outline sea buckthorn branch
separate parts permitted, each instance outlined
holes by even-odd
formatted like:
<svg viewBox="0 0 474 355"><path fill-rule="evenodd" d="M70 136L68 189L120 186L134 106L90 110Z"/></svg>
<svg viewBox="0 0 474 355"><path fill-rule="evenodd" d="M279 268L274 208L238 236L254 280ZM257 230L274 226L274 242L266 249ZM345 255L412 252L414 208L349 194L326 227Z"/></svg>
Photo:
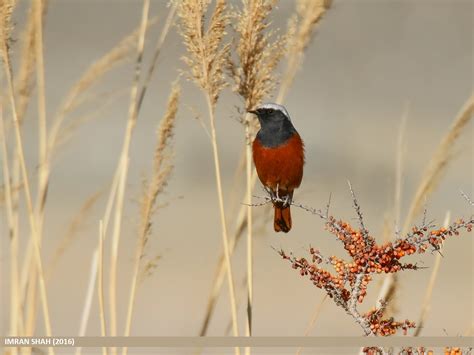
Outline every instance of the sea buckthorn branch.
<svg viewBox="0 0 474 355"><path fill-rule="evenodd" d="M331 199L331 194L330 194L325 213L323 213L321 209L316 209L312 207L297 203L291 200L290 205L300 208L310 213L318 216L323 219L327 219L329 214L329 210ZM263 196L253 195L253 197L263 200L263 201L259 203L249 205L253 207L258 207L263 206L267 204L275 202L278 203L283 203L284 200L276 197L269 194L268 196Z"/></svg>
<svg viewBox="0 0 474 355"><path fill-rule="evenodd" d="M406 269L417 270L421 268L415 263L404 263L402 258L416 253L421 254L428 249L439 252L442 243L449 237L459 235L461 231L471 232L474 224L474 216L467 219L460 218L448 226L438 229L432 221L427 222L425 212L421 225L413 227L411 231L403 237L398 236L396 240L379 245L365 226L359 204L350 184L349 185L355 210L359 221L360 227L356 229L346 222L329 215L329 202L325 212L293 202L292 205L299 207L325 220L325 229L341 241L350 258L349 262L336 256L325 257L315 248L309 247L310 258L297 258L292 253L288 254L283 250L278 251L279 255L292 264L292 268L298 270L301 276L308 276L311 282L317 287L324 290L335 303L346 311L359 324L366 335L379 336L391 336L401 329L405 335L409 329L415 327L415 323L408 320L402 321L397 321L392 318L383 318L387 302L380 300L380 306L361 314L357 306L362 303L367 293L367 286L373 279L373 274L390 273L395 273ZM335 272L330 272L324 269L322 264L331 264ZM264 197L266 202L272 201L270 197ZM463 194L464 198L470 203L470 199Z"/></svg>
<svg viewBox="0 0 474 355"><path fill-rule="evenodd" d="M348 180L348 184L350 191L351 195L353 199L353 206L357 214L360 226L360 230L367 246L367 249L372 243L373 245L374 241L370 239L368 230L366 229L364 224L363 217L360 206L357 200L351 184Z"/></svg>

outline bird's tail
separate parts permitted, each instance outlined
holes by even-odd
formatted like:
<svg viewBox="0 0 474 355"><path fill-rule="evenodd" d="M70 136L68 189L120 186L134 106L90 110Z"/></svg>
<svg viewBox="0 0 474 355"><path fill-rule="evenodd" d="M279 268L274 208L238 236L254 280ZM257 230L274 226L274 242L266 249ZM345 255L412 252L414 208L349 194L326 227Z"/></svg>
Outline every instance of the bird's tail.
<svg viewBox="0 0 474 355"><path fill-rule="evenodd" d="M287 233L291 230L292 224L290 209L290 205L284 206L280 204L275 204L274 207L274 230L277 232L283 231L281 232Z"/></svg>

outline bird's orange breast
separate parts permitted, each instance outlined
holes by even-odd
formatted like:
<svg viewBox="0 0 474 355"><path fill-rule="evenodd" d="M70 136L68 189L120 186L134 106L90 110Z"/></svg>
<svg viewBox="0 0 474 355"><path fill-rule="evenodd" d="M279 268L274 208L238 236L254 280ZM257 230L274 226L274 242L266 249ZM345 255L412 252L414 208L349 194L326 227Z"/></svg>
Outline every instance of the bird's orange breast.
<svg viewBox="0 0 474 355"><path fill-rule="evenodd" d="M281 145L276 147L264 147L257 137L253 143L253 157L258 176L263 185L275 191L278 184L280 190L291 192L300 185L303 177L304 153L304 145L298 133L295 133L288 141Z"/></svg>

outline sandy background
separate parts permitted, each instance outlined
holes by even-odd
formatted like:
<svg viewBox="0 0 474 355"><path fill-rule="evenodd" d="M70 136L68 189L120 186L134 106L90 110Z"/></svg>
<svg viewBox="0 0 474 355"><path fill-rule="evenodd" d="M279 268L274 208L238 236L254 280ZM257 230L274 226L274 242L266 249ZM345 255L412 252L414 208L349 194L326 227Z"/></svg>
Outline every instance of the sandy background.
<svg viewBox="0 0 474 355"><path fill-rule="evenodd" d="M402 202L402 217L407 209L427 162L440 139L473 89L473 3L469 1L367 1L335 0L310 47L285 104L306 145L307 162L302 187L295 193L295 200L314 207L323 207L332 191L332 214L347 219L354 217L346 179L351 181L360 200L369 230L378 235L382 229L384 214L391 208L393 201L397 134L403 112L408 111ZM182 80L183 91L175 137L175 171L161 203L170 203L155 217L149 255L161 254L157 270L139 289L132 335L198 335L221 246L221 240L210 143L190 107L206 116L204 97L193 85ZM128 107L128 88L132 79L133 65L129 63L113 71L94 92L123 91L122 95L95 119L80 128L56 156L48 199L43 249L44 261L50 260L69 223L87 197L101 189L107 190L115 169L125 127ZM299 276L271 249L281 247L303 257L310 242L326 254L341 254L341 247L323 228L323 222L300 209L293 209L294 229L287 235L275 235L270 224L255 238L254 335L302 335L315 307L324 293ZM140 22L141 6L139 1L85 0L51 1L44 34L48 115L54 113L64 94L91 62L111 48ZM174 27L165 45L156 74L146 98L133 139L119 268L119 332L123 329L135 238L141 177L149 172L154 142L154 130L163 113L171 84L184 64L178 60L184 49ZM447 243L423 335L460 335L469 330L473 321L473 236L466 234ZM106 191L84 224L78 237L60 261L48 284L53 331L58 334L77 334L92 253L97 241L98 222L105 209ZM473 196L473 128L471 124L456 145L455 156L439 187L427 202L428 216L441 223L447 210L454 216L469 216L469 207L459 194L459 188ZM225 195L230 222L238 201L231 202L234 173L243 142L243 129L236 119L236 107L243 103L227 89L218 105L217 116ZM430 273L429 269L400 273L401 286L396 303L400 319L417 319ZM327 302L311 335L330 336L361 335L360 329L339 308ZM1 328L4 335L8 326L8 245L5 216L1 213L2 233L0 254L1 280ZM241 243L232 259L239 299L240 328L243 334L245 316L243 279L245 275L245 245ZM24 129L28 162L33 172L37 156L37 133L35 108L31 105ZM224 335L230 317L226 290L220 299L208 335ZM293 10L293 1L281 1L274 15L274 27L284 27ZM162 23L151 29L145 56L147 63ZM88 334L100 334L95 299ZM153 1L150 14L166 17L165 1ZM26 1L21 1L15 24L21 28L24 23ZM374 282L365 303L366 308L373 304L378 285ZM434 256L413 257L428 267L432 265ZM28 229L24 220L24 238Z"/></svg>

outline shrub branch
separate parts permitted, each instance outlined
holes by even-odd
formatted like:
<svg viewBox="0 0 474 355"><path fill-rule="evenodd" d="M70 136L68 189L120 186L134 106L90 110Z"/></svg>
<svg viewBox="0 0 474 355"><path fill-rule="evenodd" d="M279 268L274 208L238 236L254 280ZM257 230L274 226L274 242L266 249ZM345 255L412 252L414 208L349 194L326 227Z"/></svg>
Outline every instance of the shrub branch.
<svg viewBox="0 0 474 355"><path fill-rule="evenodd" d="M410 232L406 233L403 237L397 236L395 240L380 245L365 227L360 207L351 186L349 185L360 227L355 229L347 222L335 218L327 213L293 203L293 205L300 207L322 218L325 222L325 229L340 241L349 257L349 261L335 256L325 257L316 249L310 246L309 253L311 258L298 258L282 250L278 251L279 255L292 264L292 268L298 270L301 276L308 276L311 282L317 287L324 290L333 301L355 320L363 330L365 335L380 336L394 335L400 329L406 334L408 329L415 327L415 323L408 320L402 321L396 321L392 318L383 318L387 300L380 300L379 305L368 312L362 314L358 306L365 300L368 285L373 279L374 275L383 273L394 274L403 270L417 270L421 268L415 263L403 262L404 258L415 253L422 254L428 250L438 253L444 241L448 238L459 235L461 231L471 232L474 224L474 216L467 219L460 218L445 227L438 228L424 217L421 225L412 227ZM322 267L323 264L331 264L336 273L331 272Z"/></svg>

